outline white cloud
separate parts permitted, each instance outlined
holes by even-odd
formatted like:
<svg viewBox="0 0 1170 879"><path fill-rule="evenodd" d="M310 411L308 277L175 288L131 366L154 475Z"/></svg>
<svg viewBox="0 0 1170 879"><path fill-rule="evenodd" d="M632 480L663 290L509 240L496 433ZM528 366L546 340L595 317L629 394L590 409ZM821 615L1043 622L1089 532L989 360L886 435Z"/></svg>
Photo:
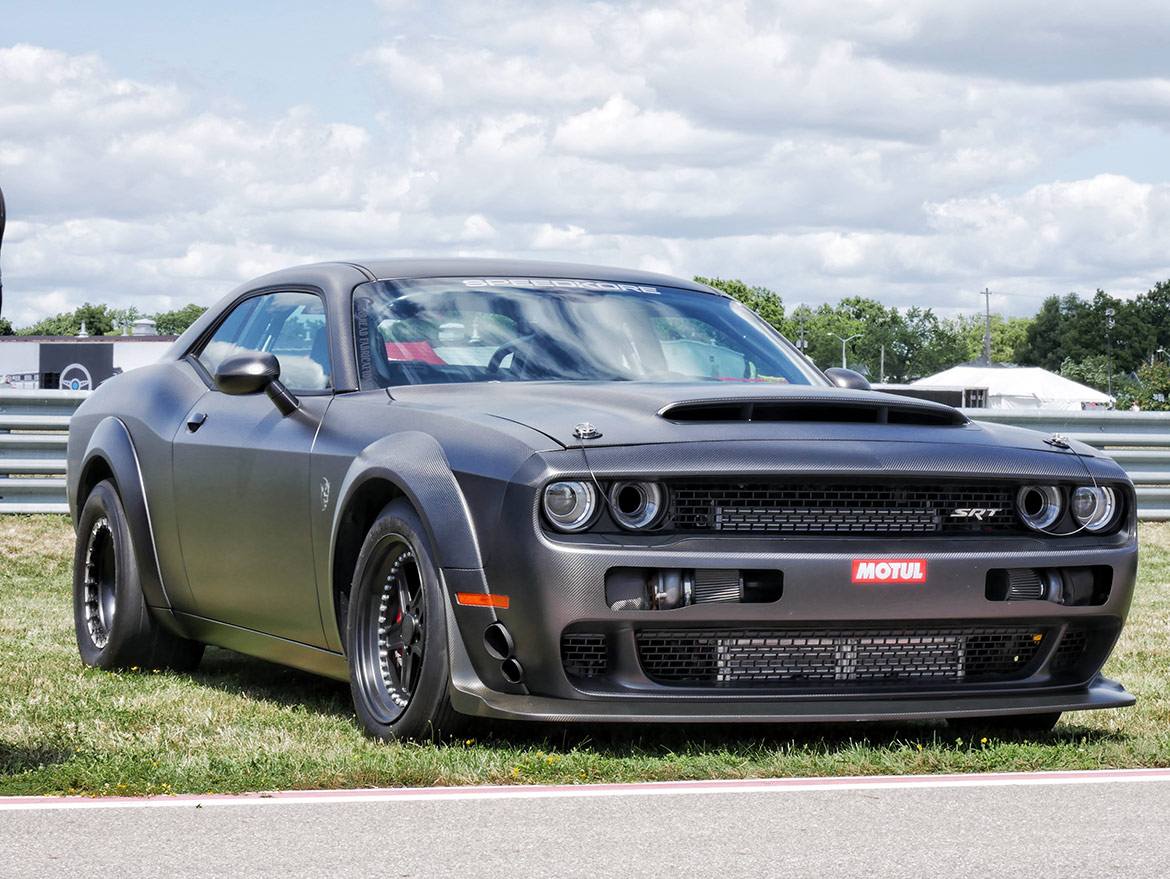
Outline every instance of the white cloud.
<svg viewBox="0 0 1170 879"><path fill-rule="evenodd" d="M561 154L613 159L635 165L651 163L686 161L705 165L704 155L725 154L729 149L741 154L740 138L733 134L698 129L683 115L677 112L643 110L619 94L611 97L602 105L568 117L558 126L551 139L551 148Z"/></svg>
<svg viewBox="0 0 1170 879"><path fill-rule="evenodd" d="M893 305L976 309L974 292L989 284L1021 295L1003 308L1029 314L1044 295L1075 289L1135 293L1170 275L1170 178L1140 179L1112 166L1060 180L1045 169L1066 156L1089 156L1124 130L1170 131L1170 83L1161 54L1170 24L1150 3L1039 3L843 0L840 4L694 0L679 3L506 0L492 3L381 0L387 30L354 43L352 58L378 91L366 124L334 124L328 107L292 106L272 117L250 116L226 94L200 105L174 83L129 81L110 59L27 45L0 48L0 181L8 198L10 221L3 254L8 312L19 321L92 300L149 310L212 300L249 276L286 264L325 258L451 252L558 258L745 279L777 289L789 304L867 294Z"/></svg>

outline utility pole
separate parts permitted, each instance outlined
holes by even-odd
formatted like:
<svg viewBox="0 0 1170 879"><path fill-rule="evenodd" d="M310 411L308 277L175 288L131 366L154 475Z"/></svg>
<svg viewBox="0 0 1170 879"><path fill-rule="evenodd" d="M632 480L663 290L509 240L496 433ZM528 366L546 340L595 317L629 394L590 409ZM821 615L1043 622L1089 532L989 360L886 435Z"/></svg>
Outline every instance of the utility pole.
<svg viewBox="0 0 1170 879"><path fill-rule="evenodd" d="M991 366L991 331L990 308L990 292L988 288L981 292L985 296L986 310L985 337L984 342L986 365Z"/></svg>
<svg viewBox="0 0 1170 879"><path fill-rule="evenodd" d="M883 384L885 383L884 362L885 347L882 343L881 348L879 374L879 381Z"/></svg>
<svg viewBox="0 0 1170 879"><path fill-rule="evenodd" d="M798 310L798 316L800 327L799 332L799 336L796 347L807 357L807 351L808 343L805 337L805 307L802 302Z"/></svg>

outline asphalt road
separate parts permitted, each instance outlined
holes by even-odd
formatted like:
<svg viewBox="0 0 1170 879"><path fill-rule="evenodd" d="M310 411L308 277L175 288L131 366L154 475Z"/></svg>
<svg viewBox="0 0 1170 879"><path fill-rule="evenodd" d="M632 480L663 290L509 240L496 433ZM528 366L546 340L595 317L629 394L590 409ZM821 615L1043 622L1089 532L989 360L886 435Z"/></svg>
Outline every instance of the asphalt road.
<svg viewBox="0 0 1170 879"><path fill-rule="evenodd" d="M603 787L369 792L126 802L0 799L0 876L7 877L375 877L390 879L413 877L703 877L1018 877L1022 879L1113 877L1164 879L1170 875L1170 770L1153 771L839 781L794 781Z"/></svg>

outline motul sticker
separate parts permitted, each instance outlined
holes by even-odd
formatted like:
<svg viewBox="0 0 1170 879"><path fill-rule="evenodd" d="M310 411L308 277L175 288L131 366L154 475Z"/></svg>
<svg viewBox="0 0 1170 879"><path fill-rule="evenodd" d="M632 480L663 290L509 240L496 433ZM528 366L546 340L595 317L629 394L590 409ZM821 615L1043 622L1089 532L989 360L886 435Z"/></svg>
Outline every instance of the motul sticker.
<svg viewBox="0 0 1170 879"><path fill-rule="evenodd" d="M885 559L869 560L855 559L852 563L852 582L857 583L917 583L926 581L927 564L925 559Z"/></svg>

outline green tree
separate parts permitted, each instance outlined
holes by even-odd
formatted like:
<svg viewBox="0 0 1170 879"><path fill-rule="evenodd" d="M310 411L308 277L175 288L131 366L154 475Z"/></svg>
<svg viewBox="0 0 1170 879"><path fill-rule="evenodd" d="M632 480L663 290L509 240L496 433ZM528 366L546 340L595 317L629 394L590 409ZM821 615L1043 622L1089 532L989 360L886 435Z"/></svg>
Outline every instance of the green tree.
<svg viewBox="0 0 1170 879"><path fill-rule="evenodd" d="M781 333L795 345L801 349L801 342L803 337L804 349L809 347L809 335L812 330L814 319L814 312L806 305L802 304L794 308L779 327Z"/></svg>
<svg viewBox="0 0 1170 879"><path fill-rule="evenodd" d="M184 331L208 309L199 305L189 304L177 310L155 314L153 318L156 324L156 331L161 335L179 335Z"/></svg>
<svg viewBox="0 0 1170 879"><path fill-rule="evenodd" d="M1017 362L1019 349L1026 343L1028 330L1034 318L1028 317L1014 317L1004 318L997 314L992 314L992 359L994 363L1000 359L1004 362Z"/></svg>
<svg viewBox="0 0 1170 879"><path fill-rule="evenodd" d="M1087 302L1074 293L1046 299L1027 331L1025 342L1019 347L1019 363L1040 366L1051 371L1058 371L1067 358L1079 362L1096 355L1111 357L1115 371L1129 372L1150 355L1156 346L1157 331L1149 313L1137 302L1122 301L1097 289L1092 302ZM1113 309L1113 329L1107 328L1108 309Z"/></svg>
<svg viewBox="0 0 1170 879"><path fill-rule="evenodd" d="M62 313L50 318L46 318L21 331L21 335L67 336L75 336L79 334L83 323L88 334L94 336L111 335L115 329L115 314L106 306L86 303L71 313Z"/></svg>
<svg viewBox="0 0 1170 879"><path fill-rule="evenodd" d="M841 365L842 340L859 335L863 337L866 329L860 320L854 318L850 311L823 303L807 315L805 325L805 336L808 343L806 353L820 369ZM852 367L860 366L856 345L861 339L855 338L845 344L846 362Z"/></svg>
<svg viewBox="0 0 1170 879"><path fill-rule="evenodd" d="M1027 332L1034 319L1029 317L1013 317L1005 318L998 314L992 314L990 319L991 325L991 362L1019 362L1021 348L1027 340ZM985 353L986 315L976 314L959 314L954 320L955 331L961 333L966 353L957 363L967 362L981 358Z"/></svg>
<svg viewBox="0 0 1170 879"><path fill-rule="evenodd" d="M1107 394L1111 388L1115 397L1127 392L1132 383L1127 372L1114 370L1111 385L1109 380L1108 361L1106 355L1092 355L1080 361L1075 361L1070 357L1063 362L1060 369L1061 376L1096 389Z"/></svg>
<svg viewBox="0 0 1170 879"><path fill-rule="evenodd" d="M842 322L861 335L845 345L847 355L852 353L857 359L850 367L869 375L872 381L879 381L883 367L887 378L898 382L904 377L909 354L912 347L904 318L896 308L886 308L878 301L863 297L846 297L838 304L837 311ZM840 339L829 337L838 347L838 358L840 354ZM838 337L849 338L845 333L837 332Z"/></svg>
<svg viewBox="0 0 1170 879"><path fill-rule="evenodd" d="M1153 333L1152 349L1145 354L1148 360L1159 348L1170 352L1170 280L1159 282L1148 292L1137 297L1133 305L1141 324L1149 328Z"/></svg>
<svg viewBox="0 0 1170 879"><path fill-rule="evenodd" d="M110 314L114 324L115 331L119 334L123 334L128 328L132 327L133 323L143 316L136 306L132 305L124 309L111 309Z"/></svg>
<svg viewBox="0 0 1170 879"><path fill-rule="evenodd" d="M847 297L834 305L826 303L811 309L802 305L786 316L780 295L763 287L750 287L741 280L695 279L722 290L753 309L795 343L801 336L801 316L808 356L822 368L841 364L841 339L853 338L845 345L848 364L877 379L883 370L888 381L907 381L982 357L984 351L985 315L964 313L947 320L938 319L930 309L911 308L903 312L863 297ZM1161 282L1132 301L1123 301L1098 289L1090 301L1074 293L1047 297L1034 317L991 316L992 361L1041 366L1052 371L1068 370L1091 379L1084 382L1094 386L1101 377L1108 381L1106 366L1097 367L1097 359L1112 360L1115 394L1120 377L1155 359L1159 350L1170 353L1170 280ZM1113 327L1106 333L1107 309L1113 309Z"/></svg>
<svg viewBox="0 0 1170 879"><path fill-rule="evenodd" d="M0 318L0 336L11 336L16 335L10 322L7 318Z"/></svg>
<svg viewBox="0 0 1170 879"><path fill-rule="evenodd" d="M1135 401L1141 410L1170 411L1170 364L1163 360L1159 360L1153 363L1142 364L1136 372L1141 386L1134 389L1127 388L1124 394L1117 394L1117 408L1127 408Z"/></svg>
<svg viewBox="0 0 1170 879"><path fill-rule="evenodd" d="M696 276L694 280L725 292L753 310L774 327L781 329L784 322L784 310L781 297L772 290L762 287L749 287L741 280L725 280L717 278L705 278Z"/></svg>
<svg viewBox="0 0 1170 879"><path fill-rule="evenodd" d="M1086 304L1073 292L1062 297L1053 295L1045 299L1027 331L1025 340L1017 352L1018 362L1024 365L1039 366L1055 372L1064 360L1072 355L1066 343L1066 338L1073 322L1077 321Z"/></svg>
<svg viewBox="0 0 1170 879"><path fill-rule="evenodd" d="M908 381L937 373L969 359L966 341L951 321L940 321L930 309L922 310L916 307L908 310L904 316L907 332L909 350L907 358L905 373L899 380Z"/></svg>
<svg viewBox="0 0 1170 879"><path fill-rule="evenodd" d="M1111 361L1115 371L1127 372L1136 369L1154 349L1156 333L1153 327L1146 324L1136 302L1116 299L1098 288L1092 301L1080 319L1082 324L1072 326L1074 354L1084 357L1095 355L1106 355ZM1113 328L1106 331L1108 308L1113 310Z"/></svg>

